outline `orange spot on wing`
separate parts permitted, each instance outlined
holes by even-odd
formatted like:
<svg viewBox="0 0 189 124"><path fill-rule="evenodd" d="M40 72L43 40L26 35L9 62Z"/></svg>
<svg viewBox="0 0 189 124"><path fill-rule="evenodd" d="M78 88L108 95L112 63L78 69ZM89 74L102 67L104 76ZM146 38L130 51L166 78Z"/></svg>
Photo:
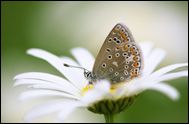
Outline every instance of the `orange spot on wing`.
<svg viewBox="0 0 189 124"><path fill-rule="evenodd" d="M133 71L129 74L131 75L131 79L134 79L132 78L139 76Z"/></svg>
<svg viewBox="0 0 189 124"><path fill-rule="evenodd" d="M131 52L132 52L133 54L134 50L131 46L130 51Z"/></svg>
<svg viewBox="0 0 189 124"><path fill-rule="evenodd" d="M134 67L136 68L140 66L138 62L139 61L135 61L133 64Z"/></svg>
<svg viewBox="0 0 189 124"><path fill-rule="evenodd" d="M128 42L127 37L125 34L120 31L118 32L122 35L121 36L124 40Z"/></svg>
<svg viewBox="0 0 189 124"><path fill-rule="evenodd" d="M127 45L124 45L123 47L123 51L128 51L129 49Z"/></svg>
<svg viewBox="0 0 189 124"><path fill-rule="evenodd" d="M134 56L133 59L134 61L138 61L137 56Z"/></svg>
<svg viewBox="0 0 189 124"><path fill-rule="evenodd" d="M131 51L132 55L136 56L138 54L136 52L138 51L136 50L132 48L133 49L129 48L131 49L129 50L133 50Z"/></svg>

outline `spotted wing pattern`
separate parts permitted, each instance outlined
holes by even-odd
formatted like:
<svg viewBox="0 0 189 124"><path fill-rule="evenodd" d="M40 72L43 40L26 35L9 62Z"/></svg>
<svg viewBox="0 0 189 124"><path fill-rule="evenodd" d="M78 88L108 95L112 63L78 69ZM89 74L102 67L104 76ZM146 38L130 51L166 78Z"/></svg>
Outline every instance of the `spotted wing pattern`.
<svg viewBox="0 0 189 124"><path fill-rule="evenodd" d="M97 56L92 72L96 77L98 79L107 79L111 81L112 83L116 83L126 81L131 79L140 75L142 67L142 55L141 51L139 47L134 40L134 39L129 29L124 25L118 22L109 34L105 40Z"/></svg>

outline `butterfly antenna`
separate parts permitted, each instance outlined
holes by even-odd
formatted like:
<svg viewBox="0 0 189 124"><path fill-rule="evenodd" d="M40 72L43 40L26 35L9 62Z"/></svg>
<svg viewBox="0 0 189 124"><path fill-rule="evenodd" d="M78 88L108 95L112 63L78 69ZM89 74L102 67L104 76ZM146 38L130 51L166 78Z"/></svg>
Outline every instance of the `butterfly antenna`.
<svg viewBox="0 0 189 124"><path fill-rule="evenodd" d="M66 67L69 67L82 69L85 71L89 71L88 70L82 67L70 65L64 63L63 65Z"/></svg>

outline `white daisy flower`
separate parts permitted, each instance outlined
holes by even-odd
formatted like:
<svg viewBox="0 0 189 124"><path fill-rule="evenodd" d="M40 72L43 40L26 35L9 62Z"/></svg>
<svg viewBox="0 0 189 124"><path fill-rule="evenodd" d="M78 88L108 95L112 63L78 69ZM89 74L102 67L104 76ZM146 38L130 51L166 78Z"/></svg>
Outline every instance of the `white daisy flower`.
<svg viewBox="0 0 189 124"><path fill-rule="evenodd" d="M77 108L86 108L91 111L97 113L105 115L106 122L113 122L113 115L122 111L132 104L136 96L142 92L146 90L155 90L160 92L166 95L173 100L177 100L179 97L179 92L173 87L165 83L165 81L181 77L188 76L188 70L173 72L172 71L179 68L188 66L188 63L182 63L170 65L157 70L154 69L158 66L165 56L165 51L159 48L153 48L152 44L147 42L140 44L142 51L143 55L144 65L143 71L141 76L134 79L126 83L121 83L117 85L112 85L106 80L101 80L94 84L89 84L85 77L84 78L83 70L75 68L70 68L63 66L63 63L67 63L74 66L83 67L88 70L92 70L94 63L94 58L86 49L82 48L75 48L71 50L72 55L74 56L77 62L68 57L59 57L55 55L44 50L38 49L29 49L27 52L28 54L42 59L46 61L59 71L65 78L51 74L47 73L37 72L29 72L20 74L14 77L15 81L14 86L27 85L30 90L22 93L19 100L26 100L35 98L50 97L60 98L57 100L54 99L48 103L37 106L30 111L25 117L25 122L30 122L34 119L38 117L43 116L47 114L55 112L59 112L57 117L60 122L63 122L67 116Z"/></svg>

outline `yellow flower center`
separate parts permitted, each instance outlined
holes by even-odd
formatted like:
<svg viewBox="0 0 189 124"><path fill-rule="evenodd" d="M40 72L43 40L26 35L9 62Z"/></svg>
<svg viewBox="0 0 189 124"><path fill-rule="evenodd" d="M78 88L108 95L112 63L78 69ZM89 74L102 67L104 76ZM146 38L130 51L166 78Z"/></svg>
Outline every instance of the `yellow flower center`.
<svg viewBox="0 0 189 124"><path fill-rule="evenodd" d="M112 84L110 88L109 93L114 94L116 92L117 88L122 86L123 84L124 83L120 83L116 84ZM83 88L81 92L82 96L86 95L84 94L95 87L94 86L93 84L87 84L89 85L85 85L87 86Z"/></svg>
<svg viewBox="0 0 189 124"><path fill-rule="evenodd" d="M87 86L82 89L81 93L84 97L84 95L88 90L93 89L94 85L92 84L88 84Z"/></svg>

